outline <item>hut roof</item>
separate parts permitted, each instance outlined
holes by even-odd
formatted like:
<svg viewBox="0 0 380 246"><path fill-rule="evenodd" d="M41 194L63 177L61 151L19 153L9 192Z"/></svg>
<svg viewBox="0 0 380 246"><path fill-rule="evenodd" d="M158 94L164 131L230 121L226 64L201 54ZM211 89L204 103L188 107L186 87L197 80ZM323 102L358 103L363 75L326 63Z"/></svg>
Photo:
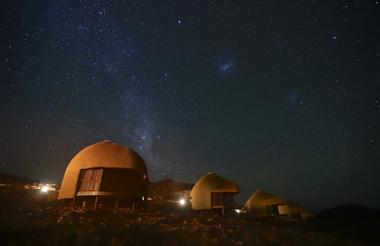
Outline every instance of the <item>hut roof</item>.
<svg viewBox="0 0 380 246"><path fill-rule="evenodd" d="M201 189L205 191L207 190L215 192L226 192L237 193L241 192L239 187L235 182L219 176L215 173L209 172L209 173L198 180L195 184L191 192L192 193L199 189Z"/></svg>

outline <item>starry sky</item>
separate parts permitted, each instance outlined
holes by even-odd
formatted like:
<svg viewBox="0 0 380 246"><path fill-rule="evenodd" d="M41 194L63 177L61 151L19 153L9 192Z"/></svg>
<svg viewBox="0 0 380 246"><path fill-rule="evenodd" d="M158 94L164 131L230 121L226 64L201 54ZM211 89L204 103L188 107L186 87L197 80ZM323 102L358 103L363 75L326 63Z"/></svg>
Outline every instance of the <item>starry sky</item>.
<svg viewBox="0 0 380 246"><path fill-rule="evenodd" d="M45 182L60 182L67 164L76 153L85 146L106 139L128 146L140 153L147 163L151 180L170 178L191 183L210 171L237 181L243 192L237 199L243 203L255 189L260 188L299 202L312 209L318 209L344 203L355 203L380 208L380 13L380 1L322 1L316 0L294 1L59 1L9 1L2 1L0 29L1 52L0 65L0 171L38 179Z"/></svg>

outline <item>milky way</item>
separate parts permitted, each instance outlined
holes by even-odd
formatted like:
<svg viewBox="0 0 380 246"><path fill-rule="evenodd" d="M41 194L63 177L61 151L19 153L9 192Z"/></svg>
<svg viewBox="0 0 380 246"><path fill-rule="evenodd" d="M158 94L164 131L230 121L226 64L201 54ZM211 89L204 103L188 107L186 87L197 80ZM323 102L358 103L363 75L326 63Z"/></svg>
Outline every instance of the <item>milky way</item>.
<svg viewBox="0 0 380 246"><path fill-rule="evenodd" d="M3 5L1 19L0 171L13 173L51 182L59 182L67 164L78 151L89 144L106 139L131 147L141 154L147 163L151 180L171 178L192 183L210 170L237 181L244 192L238 199L243 200L258 187L302 203L312 208L319 208L347 202L380 207L378 179L380 171L380 74L380 7L378 1L300 1L295 3L272 1L217 1L213 4L202 1L6 1Z"/></svg>

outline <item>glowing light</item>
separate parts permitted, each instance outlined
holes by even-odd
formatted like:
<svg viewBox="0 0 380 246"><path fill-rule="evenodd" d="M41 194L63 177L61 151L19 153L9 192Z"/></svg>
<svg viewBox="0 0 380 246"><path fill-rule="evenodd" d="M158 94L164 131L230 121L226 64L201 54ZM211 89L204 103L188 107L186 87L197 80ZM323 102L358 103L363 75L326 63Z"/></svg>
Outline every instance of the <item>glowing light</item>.
<svg viewBox="0 0 380 246"><path fill-rule="evenodd" d="M186 202L186 200L182 198L178 201L179 205L184 206L185 206Z"/></svg>
<svg viewBox="0 0 380 246"><path fill-rule="evenodd" d="M243 210L237 209L233 210L238 214L240 214L242 211Z"/></svg>
<svg viewBox="0 0 380 246"><path fill-rule="evenodd" d="M49 186L45 186L47 185L41 187L41 192L46 193L50 190Z"/></svg>

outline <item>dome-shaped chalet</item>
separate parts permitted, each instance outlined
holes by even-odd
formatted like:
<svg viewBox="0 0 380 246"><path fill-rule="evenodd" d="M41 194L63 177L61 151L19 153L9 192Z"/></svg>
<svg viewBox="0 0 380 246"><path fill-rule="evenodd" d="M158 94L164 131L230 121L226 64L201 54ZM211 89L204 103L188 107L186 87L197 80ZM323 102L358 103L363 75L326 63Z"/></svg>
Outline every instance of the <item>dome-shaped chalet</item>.
<svg viewBox="0 0 380 246"><path fill-rule="evenodd" d="M201 209L224 208L233 207L233 195L240 193L240 189L238 185L234 182L210 172L197 181L194 186L190 194L192 201L192 209Z"/></svg>
<svg viewBox="0 0 380 246"><path fill-rule="evenodd" d="M305 220L313 217L313 214L300 205L296 203L289 201L265 191L258 189L247 201L244 206L250 216L255 217L274 217L281 220L288 221L296 221Z"/></svg>
<svg viewBox="0 0 380 246"><path fill-rule="evenodd" d="M68 166L64 175L58 199L63 199L72 198L78 195L100 195L111 194L110 192L121 194L124 192L123 187L130 186L128 180L134 181L139 180L148 180L147 169L144 161L141 156L131 149L107 140L90 145L79 152L71 161ZM144 184L147 182L137 182L139 184ZM132 184L136 186L136 181Z"/></svg>
<svg viewBox="0 0 380 246"><path fill-rule="evenodd" d="M280 214L279 210L279 206L283 206L286 202L285 200L268 192L259 189L254 193L253 193L249 199L246 202L244 206L247 209L248 213L254 217L260 217L277 216Z"/></svg>

